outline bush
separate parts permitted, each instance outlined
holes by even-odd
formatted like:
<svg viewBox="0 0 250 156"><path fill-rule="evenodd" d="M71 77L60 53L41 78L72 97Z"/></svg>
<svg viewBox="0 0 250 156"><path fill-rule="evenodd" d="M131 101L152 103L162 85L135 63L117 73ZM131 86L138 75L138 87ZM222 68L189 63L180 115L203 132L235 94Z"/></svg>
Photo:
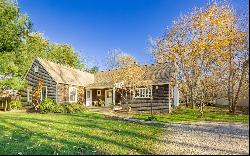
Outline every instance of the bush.
<svg viewBox="0 0 250 156"><path fill-rule="evenodd" d="M151 115L152 116L149 116L144 120L149 121L153 121L153 120L157 121L157 118L155 116Z"/></svg>
<svg viewBox="0 0 250 156"><path fill-rule="evenodd" d="M104 101L101 99L100 98L98 103L100 104L101 108L102 107L105 105L105 101Z"/></svg>
<svg viewBox="0 0 250 156"><path fill-rule="evenodd" d="M69 103L64 105L65 107L65 112L68 113L82 112L86 111L86 109L83 105L75 103Z"/></svg>
<svg viewBox="0 0 250 156"><path fill-rule="evenodd" d="M44 99L40 105L39 104L38 108L41 114L42 113L52 113L57 112L58 106L58 104L53 100L49 98L45 98L47 99Z"/></svg>
<svg viewBox="0 0 250 156"><path fill-rule="evenodd" d="M65 111L64 105L60 104L57 104L57 107L55 108L54 113L64 113Z"/></svg>
<svg viewBox="0 0 250 156"><path fill-rule="evenodd" d="M15 100L16 101L11 101L9 105L10 105L10 109L21 109L22 108L22 104L21 101Z"/></svg>
<svg viewBox="0 0 250 156"><path fill-rule="evenodd" d="M66 104L64 105L65 111L65 113L74 113L75 112L71 105L72 104Z"/></svg>
<svg viewBox="0 0 250 156"><path fill-rule="evenodd" d="M114 108L114 104L112 103L111 102L109 106L112 110Z"/></svg>
<svg viewBox="0 0 250 156"><path fill-rule="evenodd" d="M46 99L45 98L41 104L40 104L38 108L39 108L40 113L69 113L82 112L86 111L86 109L83 105L75 103L59 104L57 104L54 100L47 98Z"/></svg>

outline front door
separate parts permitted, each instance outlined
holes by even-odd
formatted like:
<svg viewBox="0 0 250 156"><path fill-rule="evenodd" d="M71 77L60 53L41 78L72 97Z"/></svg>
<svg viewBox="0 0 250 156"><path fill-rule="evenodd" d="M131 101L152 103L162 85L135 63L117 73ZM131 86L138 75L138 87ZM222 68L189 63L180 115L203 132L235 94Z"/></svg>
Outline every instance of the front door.
<svg viewBox="0 0 250 156"><path fill-rule="evenodd" d="M92 90L86 90L86 106L92 106Z"/></svg>
<svg viewBox="0 0 250 156"><path fill-rule="evenodd" d="M112 102L112 90L105 90L105 106L109 106Z"/></svg>

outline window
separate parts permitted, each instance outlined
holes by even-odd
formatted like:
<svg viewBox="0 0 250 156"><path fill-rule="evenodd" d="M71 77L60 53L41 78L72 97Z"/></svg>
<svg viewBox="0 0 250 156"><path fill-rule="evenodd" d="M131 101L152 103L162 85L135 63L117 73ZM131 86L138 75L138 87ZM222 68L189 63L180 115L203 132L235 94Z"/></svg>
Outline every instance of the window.
<svg viewBox="0 0 250 156"><path fill-rule="evenodd" d="M46 98L47 98L47 86L43 86L41 92L41 101Z"/></svg>
<svg viewBox="0 0 250 156"><path fill-rule="evenodd" d="M32 93L31 95L32 90L33 89L29 88L27 90L27 102L31 102L32 100Z"/></svg>
<svg viewBox="0 0 250 156"><path fill-rule="evenodd" d="M97 96L101 96L101 90L97 90Z"/></svg>
<svg viewBox="0 0 250 156"><path fill-rule="evenodd" d="M69 87L69 102L77 102L77 88L75 87Z"/></svg>
<svg viewBox="0 0 250 156"><path fill-rule="evenodd" d="M87 97L88 99L91 98L90 95L90 91L87 91Z"/></svg>
<svg viewBox="0 0 250 156"><path fill-rule="evenodd" d="M106 99L107 98L112 98L112 91L107 91Z"/></svg>
<svg viewBox="0 0 250 156"><path fill-rule="evenodd" d="M34 72L36 72L37 74L38 70L38 66L36 66L38 65L34 66Z"/></svg>
<svg viewBox="0 0 250 156"><path fill-rule="evenodd" d="M135 93L134 97L137 98L150 98L152 95L152 88L137 88L135 89Z"/></svg>

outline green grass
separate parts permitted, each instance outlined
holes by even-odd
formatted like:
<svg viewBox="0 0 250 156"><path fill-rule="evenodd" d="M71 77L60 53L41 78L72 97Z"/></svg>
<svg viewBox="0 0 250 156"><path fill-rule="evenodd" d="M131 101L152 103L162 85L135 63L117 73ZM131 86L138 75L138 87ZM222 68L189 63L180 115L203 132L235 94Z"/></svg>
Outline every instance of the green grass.
<svg viewBox="0 0 250 156"><path fill-rule="evenodd" d="M92 113L88 112L76 114L45 114L29 113L0 112L0 155L9 154L158 154L160 146L163 142L159 137L163 132L163 128L159 126L152 126L132 123L128 122L109 119L100 114Z"/></svg>
<svg viewBox="0 0 250 156"><path fill-rule="evenodd" d="M245 115L241 114L235 115L229 114L226 108L222 108L207 106L204 111L204 117L202 118L198 117L199 115L200 114L198 109L194 109L182 107L177 108L176 110L171 113L173 114L165 114L153 115L155 116L157 121L162 122L166 122L164 123L171 122L191 122L208 121L219 122L217 121L224 122L238 122L249 123L249 115ZM128 115L134 118L137 118L146 120L149 116L152 116L149 114L130 114Z"/></svg>

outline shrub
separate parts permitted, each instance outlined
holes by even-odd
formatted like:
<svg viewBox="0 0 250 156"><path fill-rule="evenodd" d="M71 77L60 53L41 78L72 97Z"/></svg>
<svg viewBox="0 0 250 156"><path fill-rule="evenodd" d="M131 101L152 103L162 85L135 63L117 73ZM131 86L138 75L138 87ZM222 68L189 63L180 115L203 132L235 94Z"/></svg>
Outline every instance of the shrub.
<svg viewBox="0 0 250 156"><path fill-rule="evenodd" d="M105 103L106 102L101 99L100 98L98 103L101 105L102 108L104 105Z"/></svg>
<svg viewBox="0 0 250 156"><path fill-rule="evenodd" d="M153 120L157 121L157 118L155 116L151 115L152 116L149 116L144 120L149 121L153 121Z"/></svg>
<svg viewBox="0 0 250 156"><path fill-rule="evenodd" d="M45 98L41 104L40 104L38 108L39 108L40 113L71 113L80 112L84 112L86 109L83 105L75 103L59 104L57 104L54 100L47 98L46 99Z"/></svg>
<svg viewBox="0 0 250 156"><path fill-rule="evenodd" d="M54 113L64 113L65 112L65 108L64 105L60 104L57 104L57 106L54 111Z"/></svg>
<svg viewBox="0 0 250 156"><path fill-rule="evenodd" d="M113 103L110 103L109 107L112 109L113 109L114 105Z"/></svg>
<svg viewBox="0 0 250 156"><path fill-rule="evenodd" d="M58 107L57 103L53 100L49 98L45 98L47 99L44 99L40 105L39 104L38 108L41 114L42 113L53 113L57 111Z"/></svg>
<svg viewBox="0 0 250 156"><path fill-rule="evenodd" d="M86 109L83 105L75 103L70 103L63 105L65 106L65 110L67 114L68 113L83 112L87 110Z"/></svg>
<svg viewBox="0 0 250 156"><path fill-rule="evenodd" d="M22 108L22 104L21 101L15 100L16 101L11 101L9 105L10 105L10 109L21 109Z"/></svg>
<svg viewBox="0 0 250 156"><path fill-rule="evenodd" d="M71 105L72 104L66 104L64 105L65 109L65 112L68 113L74 113L75 112Z"/></svg>

